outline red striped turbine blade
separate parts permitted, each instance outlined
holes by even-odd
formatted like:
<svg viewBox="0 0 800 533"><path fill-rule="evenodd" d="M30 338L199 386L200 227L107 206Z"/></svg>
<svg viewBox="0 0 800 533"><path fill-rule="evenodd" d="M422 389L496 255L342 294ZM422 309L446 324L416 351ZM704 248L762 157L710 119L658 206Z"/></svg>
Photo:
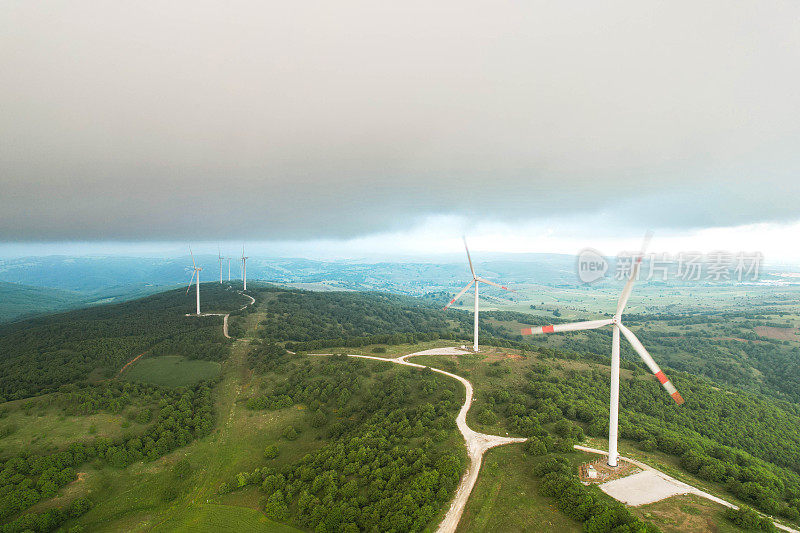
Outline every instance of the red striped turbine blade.
<svg viewBox="0 0 800 533"><path fill-rule="evenodd" d="M671 382L661 370L636 336L626 326L619 324L620 330L628 340L634 349L639 355L664 388L670 395L678 405L684 404L684 400Z"/></svg>
<svg viewBox="0 0 800 533"><path fill-rule="evenodd" d="M475 282L475 280L473 280L467 284L467 286L462 289L443 309L445 310L458 300Z"/></svg>
<svg viewBox="0 0 800 533"><path fill-rule="evenodd" d="M586 321L582 322L551 325L527 328L521 330L522 335L529 335L582 330L595 329L611 324L614 320L610 319L604 319L602 320Z"/></svg>
<svg viewBox="0 0 800 533"><path fill-rule="evenodd" d="M484 283L500 288L504 290L512 292L517 292L507 287L480 277L478 277L477 280Z"/></svg>

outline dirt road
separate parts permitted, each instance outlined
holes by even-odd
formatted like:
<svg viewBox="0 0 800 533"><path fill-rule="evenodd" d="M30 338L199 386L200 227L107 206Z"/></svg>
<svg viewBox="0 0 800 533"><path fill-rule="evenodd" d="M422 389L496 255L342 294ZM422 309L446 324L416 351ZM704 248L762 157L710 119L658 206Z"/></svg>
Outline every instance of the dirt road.
<svg viewBox="0 0 800 533"><path fill-rule="evenodd" d="M230 313L226 314L218 313L201 313L201 316L223 316L223 333L226 338L231 339L231 338L228 332L228 322ZM149 351L149 349L129 361L119 370L118 375L121 375L128 367L134 363ZM250 303L244 305L238 310L242 310L255 303L255 299L239 290L238 292L249 299L250 299ZM188 314L185 316L198 316L194 314Z"/></svg>
<svg viewBox="0 0 800 533"><path fill-rule="evenodd" d="M226 338L231 339L231 338L228 332L228 322L230 313L225 314L221 313L201 313L200 317L201 316L223 316L223 333ZM239 308L240 311L251 305L255 303L255 299L251 296L246 294L241 291L236 291L240 294L250 299L250 302ZM198 316L196 315L186 315L189 316Z"/></svg>
<svg viewBox="0 0 800 533"><path fill-rule="evenodd" d="M518 438L504 437L479 433L469 428L466 422L466 416L473 400L473 388L470 382L463 377L430 366L432 371L442 374L457 380L463 384L466 392L465 401L456 418L457 427L465 439L470 463L460 482L454 498L445 516L437 529L437 533L450 533L455 532L479 473L483 455L488 449L505 444L524 442L526 438ZM404 355L394 359L359 355L349 355L353 357L371 359L421 368L425 368L425 365L408 362L406 358L422 355L454 355L470 353L456 348L440 348Z"/></svg>
<svg viewBox="0 0 800 533"><path fill-rule="evenodd" d="M129 361L119 370L118 375L121 375L123 372L125 370L148 352L150 350L146 350L148 351L143 352L135 357Z"/></svg>

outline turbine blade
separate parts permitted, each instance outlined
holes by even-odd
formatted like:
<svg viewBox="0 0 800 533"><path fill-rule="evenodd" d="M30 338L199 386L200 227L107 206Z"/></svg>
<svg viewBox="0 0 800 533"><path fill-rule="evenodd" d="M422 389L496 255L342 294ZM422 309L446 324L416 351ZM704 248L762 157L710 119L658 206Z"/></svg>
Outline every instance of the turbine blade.
<svg viewBox="0 0 800 533"><path fill-rule="evenodd" d="M657 378L663 387L670 395L678 405L684 404L684 400L680 394L661 370L650 355L641 342L634 333L622 324L619 324L619 328L635 350L639 355L651 371Z"/></svg>
<svg viewBox="0 0 800 533"><path fill-rule="evenodd" d="M502 289L507 291L514 292L518 292L516 291L507 287L480 277L476 277L477 281L485 283Z"/></svg>
<svg viewBox="0 0 800 533"><path fill-rule="evenodd" d="M188 293L191 288L195 276L197 272L197 270L193 270L191 278L189 284L188 283L186 294L188 294Z"/></svg>
<svg viewBox="0 0 800 533"><path fill-rule="evenodd" d="M194 260L191 248L191 246L189 246L190 255L192 259L193 265L193 267L197 268L196 267L195 260Z"/></svg>
<svg viewBox="0 0 800 533"><path fill-rule="evenodd" d="M652 237L652 232L648 231L645 235L642 246L638 255L634 260L634 265L631 271L631 275L625 286L619 299L616 314L617 316L621 315L627 303L632 291L633 286L637 278L643 257L649 243Z"/></svg>
<svg viewBox="0 0 800 533"><path fill-rule="evenodd" d="M466 252L471 272L474 280L476 277L475 271L473 266L465 237L462 237L464 242Z"/></svg>
<svg viewBox="0 0 800 533"><path fill-rule="evenodd" d="M600 320L588 321L574 323L570 323L550 325L521 329L521 335L527 335L562 332L569 331L575 331L593 329L603 327L612 323L614 319L604 319Z"/></svg>
<svg viewBox="0 0 800 533"><path fill-rule="evenodd" d="M475 282L475 280L471 280L467 285L467 286L462 289L444 308L445 310L458 300Z"/></svg>

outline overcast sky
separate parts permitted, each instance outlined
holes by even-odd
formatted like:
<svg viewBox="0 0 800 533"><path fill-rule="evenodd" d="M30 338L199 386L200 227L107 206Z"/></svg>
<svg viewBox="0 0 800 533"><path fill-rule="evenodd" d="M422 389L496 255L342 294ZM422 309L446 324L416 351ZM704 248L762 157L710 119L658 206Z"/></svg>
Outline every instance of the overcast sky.
<svg viewBox="0 0 800 533"><path fill-rule="evenodd" d="M334 242L374 250L390 237L420 251L457 241L461 232L473 233L486 249L506 246L511 251L562 251L581 239L627 239L650 227L667 236L736 235L744 228L779 247L800 222L800 5L796 2L483 2L467 1L144 2L20 1L0 3L0 241L19 243L70 241L268 241L290 247Z"/></svg>

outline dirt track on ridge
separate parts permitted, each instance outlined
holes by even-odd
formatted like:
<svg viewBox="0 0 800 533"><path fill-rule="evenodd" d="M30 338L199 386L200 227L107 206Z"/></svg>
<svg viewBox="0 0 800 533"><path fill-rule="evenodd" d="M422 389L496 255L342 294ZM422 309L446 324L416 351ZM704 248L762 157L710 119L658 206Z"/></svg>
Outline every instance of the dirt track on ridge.
<svg viewBox="0 0 800 533"><path fill-rule="evenodd" d="M230 313L225 314L219 313L201 313L201 316L223 316L223 334L226 338L231 339L228 332L228 322ZM138 360L150 350L148 349L129 361L118 371L118 375L121 375L127 368ZM250 299L250 303L244 305L238 310L242 310L255 303L255 299L251 296L243 293L241 290L237 292ZM198 316L193 314L188 314L185 316Z"/></svg>

